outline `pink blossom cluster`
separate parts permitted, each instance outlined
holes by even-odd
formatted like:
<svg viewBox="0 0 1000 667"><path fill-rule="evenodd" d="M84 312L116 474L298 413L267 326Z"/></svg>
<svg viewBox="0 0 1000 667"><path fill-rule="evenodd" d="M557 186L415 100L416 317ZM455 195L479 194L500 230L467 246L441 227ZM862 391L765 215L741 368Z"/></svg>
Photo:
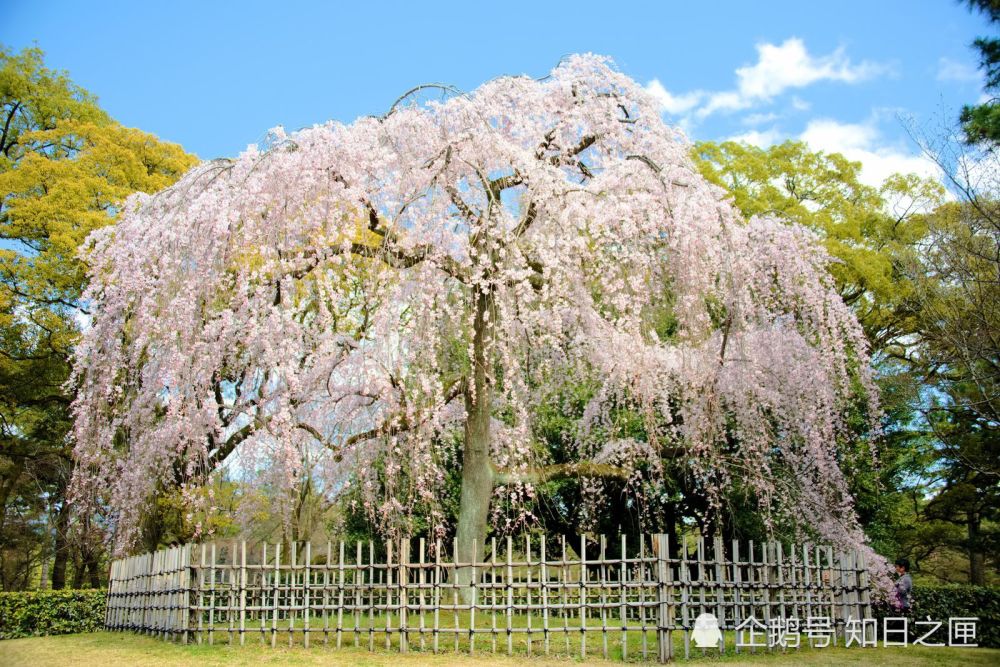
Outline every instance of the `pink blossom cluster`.
<svg viewBox="0 0 1000 667"><path fill-rule="evenodd" d="M534 406L550 386L570 375L595 379L601 387L587 411L588 425L606 423L609 403L627 399L646 416L647 439L598 441L583 434L575 447L580 460L626 467L678 456L717 499L737 481L753 490L765 507L784 505L822 538L849 547L862 544L838 450L851 437L845 418L860 393L873 423L878 411L864 337L825 271L829 259L808 232L769 217L743 221L721 192L694 170L685 137L662 121L655 101L602 57L568 57L547 78L507 77L488 82L474 92L427 104L398 103L387 116L311 127L288 135L275 129L266 148L250 147L236 159L205 162L163 193L132 196L115 226L95 233L87 251L95 316L76 353L76 445L78 498L104 494L116 512L120 544L133 542L141 509L156 490L180 484L192 498L224 465L246 482L289 490L301 481L306 451L321 473L323 493L337 494L353 476L372 493L368 507L388 531L416 505L435 507L466 416L466 401L476 399L470 372L479 345L485 353L493 421L491 449L495 472L514 478L548 463L533 437ZM676 325L658 332L653 315L668 311ZM485 314L476 321L477 297L485 299ZM530 488L510 495L529 499Z"/></svg>

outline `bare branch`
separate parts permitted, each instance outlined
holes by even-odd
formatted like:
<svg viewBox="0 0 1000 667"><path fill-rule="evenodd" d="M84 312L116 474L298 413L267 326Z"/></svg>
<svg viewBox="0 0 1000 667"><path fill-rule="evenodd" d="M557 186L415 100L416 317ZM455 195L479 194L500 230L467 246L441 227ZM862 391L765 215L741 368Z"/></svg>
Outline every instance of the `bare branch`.
<svg viewBox="0 0 1000 667"><path fill-rule="evenodd" d="M475 222L479 219L479 215L463 200L455 187L447 184L444 189L456 207L469 222Z"/></svg>
<svg viewBox="0 0 1000 667"><path fill-rule="evenodd" d="M457 95L463 95L462 91L455 87L447 84L437 83L429 83L416 86L407 91L396 100L391 106L389 110L380 120L384 120L391 116L396 111L400 104L410 96L422 90L431 89L437 89Z"/></svg>
<svg viewBox="0 0 1000 667"><path fill-rule="evenodd" d="M568 158L577 156L595 143L598 139L598 135L585 135L577 145L562 153L549 158L550 163L557 166Z"/></svg>
<svg viewBox="0 0 1000 667"><path fill-rule="evenodd" d="M534 201L530 201L528 205L524 216L518 224L513 230L513 236L517 238L521 237L528 229L535 220L537 216L537 207Z"/></svg>

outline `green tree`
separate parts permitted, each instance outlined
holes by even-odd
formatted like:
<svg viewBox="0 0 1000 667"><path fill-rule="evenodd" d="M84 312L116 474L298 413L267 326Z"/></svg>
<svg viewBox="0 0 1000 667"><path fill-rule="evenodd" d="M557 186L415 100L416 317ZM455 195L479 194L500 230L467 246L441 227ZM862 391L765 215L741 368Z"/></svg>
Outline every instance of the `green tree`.
<svg viewBox="0 0 1000 667"><path fill-rule="evenodd" d="M941 184L912 175L893 175L876 188L860 181L861 165L835 153L812 152L804 143L791 141L765 148L734 142L702 142L695 145L695 155L703 175L729 192L738 208L747 216L774 215L814 230L821 236L831 256L837 260L829 266L845 302L854 308L876 354L895 354L904 337L915 328L914 314L908 307L911 282L898 271L898 256L923 238L927 230L919 212L933 207L944 196Z"/></svg>
<svg viewBox="0 0 1000 667"><path fill-rule="evenodd" d="M979 37L973 43L973 47L979 52L980 68L985 74L984 90L992 96L981 104L964 106L960 116L966 142L972 144L997 144L1000 140L1000 99L995 95L1000 89L1000 38L992 37ZM995 0L967 0L970 9L979 11L985 15L990 25L995 27L1000 21L1000 3Z"/></svg>
<svg viewBox="0 0 1000 667"><path fill-rule="evenodd" d="M1000 540L997 522L1000 517L1000 312L1000 202L974 192L974 199L944 205L928 217L929 237L921 253L915 253L907 268L917 287L913 297L921 312L918 349L914 357L928 384L925 419L934 436L936 459L932 469L941 480L923 511L927 519L961 525L965 530L965 537L958 545L968 557L970 582L981 585L986 581L986 553L995 553Z"/></svg>
<svg viewBox="0 0 1000 667"><path fill-rule="evenodd" d="M81 326L90 315L80 299L86 270L76 253L90 231L113 222L120 201L136 190L154 192L170 184L197 161L177 145L161 142L151 135L116 124L98 105L94 96L72 83L66 73L46 69L40 49L27 49L16 55L0 46L0 322L0 545L0 584L4 589L32 587L40 569L45 583L48 558L52 556L52 586L65 585L67 561L74 561L74 584L98 581L99 518L79 517L74 550L69 547L71 513L65 495L71 464L68 435L72 394L65 386L70 374L69 357Z"/></svg>
<svg viewBox="0 0 1000 667"><path fill-rule="evenodd" d="M765 148L734 142L699 142L693 151L704 175L728 191L744 215L773 215L810 228L820 236L834 262L829 267L844 301L854 309L869 339L881 389L884 433L879 444L879 467L871 466L866 444L857 446L852 486L862 524L878 549L891 556L900 548L899 535L909 520L904 512L909 490L923 479L929 464L928 448L931 442L921 418L922 375L911 362L923 313L915 297L916 278L903 268L929 234L925 213L943 201L944 189L938 182L911 175L892 175L877 187L861 182L861 165L838 154L811 151L804 143L791 141Z"/></svg>

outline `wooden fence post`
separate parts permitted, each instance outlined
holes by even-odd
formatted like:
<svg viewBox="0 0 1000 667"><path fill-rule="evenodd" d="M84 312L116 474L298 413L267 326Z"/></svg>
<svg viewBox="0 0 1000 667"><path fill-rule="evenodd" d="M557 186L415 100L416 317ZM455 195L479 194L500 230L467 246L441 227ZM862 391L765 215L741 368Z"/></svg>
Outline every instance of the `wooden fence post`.
<svg viewBox="0 0 1000 667"><path fill-rule="evenodd" d="M606 555L606 536L602 533L600 537L600 599L601 605L600 612L602 635L602 655L605 660L608 659L609 654L608 645L608 628L607 624L608 618L607 591L608 585ZM530 613L529 616L529 640L528 647L530 656ZM530 554L528 559L530 562Z"/></svg>
<svg viewBox="0 0 1000 667"><path fill-rule="evenodd" d="M847 552L841 550L837 552L837 560L838 584L840 589L842 626L842 635L846 647L847 635L846 631L848 622L850 619L850 614L848 590L849 585L846 572L847 560Z"/></svg>
<svg viewBox="0 0 1000 667"><path fill-rule="evenodd" d="M303 613L304 617L304 647L309 648L311 598L310 594L311 580L311 541L307 541L305 547L304 578L304 590L303 597L304 609Z"/></svg>
<svg viewBox="0 0 1000 667"><path fill-rule="evenodd" d="M658 656L659 663L667 663L673 656L671 625L671 610L672 602L669 598L667 587L671 579L668 566L669 546L669 539L667 534L657 534L653 536L655 541L657 561L656 570L656 576L659 604L657 630Z"/></svg>
<svg viewBox="0 0 1000 667"><path fill-rule="evenodd" d="M386 561L385 568L381 571L384 573L385 609L385 630L384 634L385 642L385 647L388 651L391 647L392 621L392 585L394 573L398 575L398 564L393 568L393 554L395 549L393 540L390 540L385 543L386 547Z"/></svg>
<svg viewBox="0 0 1000 667"><path fill-rule="evenodd" d="M682 584L681 604L684 648L685 660L690 659L690 637L691 639L690 624L691 621L689 608L691 599L691 585L690 570L688 558L688 547L687 538L685 535L682 540L681 549L681 570L680 577Z"/></svg>
<svg viewBox="0 0 1000 667"><path fill-rule="evenodd" d="M295 631L294 625L296 617L296 598L298 590L298 576L297 569L299 561L298 544L294 538L288 541L286 572L283 581L283 587L279 596L278 612L279 620L279 632L282 620L288 621L288 646L293 647Z"/></svg>
<svg viewBox="0 0 1000 667"><path fill-rule="evenodd" d="M119 561L112 561L107 590L107 601L104 618L104 625L105 629L111 629L111 621L116 601L114 595L116 578L117 576Z"/></svg>
<svg viewBox="0 0 1000 667"><path fill-rule="evenodd" d="M770 555L771 549L771 544L768 540L761 544L761 574L763 578L764 622L765 626L771 628L772 610L772 604L771 587L773 579L769 562L774 562ZM770 651L770 645L765 650Z"/></svg>
<svg viewBox="0 0 1000 667"><path fill-rule="evenodd" d="M190 567L191 545L187 544L182 548L181 557L181 567L179 580L179 584L181 591L181 610L179 622L180 626L182 643L186 645L189 641L190 586Z"/></svg>
<svg viewBox="0 0 1000 667"><path fill-rule="evenodd" d="M434 586L432 596L434 607L434 622L433 645L433 652L437 655L439 648L440 613L441 599L441 587L443 572L441 562L441 556L442 544L440 538L435 539L435 565Z"/></svg>
<svg viewBox="0 0 1000 667"><path fill-rule="evenodd" d="M275 561L273 579L272 583L273 589L273 604L271 630L271 647L274 648L276 644L279 604L280 566L282 544L280 542L275 545Z"/></svg>
<svg viewBox="0 0 1000 667"><path fill-rule="evenodd" d="M171 547L166 550L165 557L165 565L161 581L161 588L162 592L161 599L161 633L162 639L167 640L172 639L173 623L173 613L174 601L173 597L174 579L174 573L176 569L176 549Z"/></svg>
<svg viewBox="0 0 1000 667"><path fill-rule="evenodd" d="M399 559L397 580L398 586L399 618L400 630L400 652L404 653L408 652L408 589L409 572L408 567L410 556L411 542L409 538L404 538L400 540L399 553Z"/></svg>
<svg viewBox="0 0 1000 667"><path fill-rule="evenodd" d="M810 564L809 555L810 549L808 543L802 546L803 572L803 584L805 592L804 596L805 614L805 619L814 618L812 599L812 575L810 569Z"/></svg>
<svg viewBox="0 0 1000 667"><path fill-rule="evenodd" d="M208 641L209 645L214 645L215 621L216 589L216 561L217 557L216 544L213 540L211 547L211 555L210 578L209 588L210 592L209 607Z"/></svg>
<svg viewBox="0 0 1000 667"><path fill-rule="evenodd" d="M724 632L726 625L726 614L725 593L726 587L725 583L726 573L724 547L723 538L719 535L715 535L713 542L713 555L715 562L716 614L721 631L719 637L719 646L720 654L724 653L725 647Z"/></svg>
<svg viewBox="0 0 1000 667"><path fill-rule="evenodd" d="M733 580L734 584L733 603L733 627L735 633L735 628L739 626L743 619L743 613L741 588L743 587L742 578L739 542L736 538L731 541L732 547ZM737 655L740 651L738 637L734 636L734 650Z"/></svg>
<svg viewBox="0 0 1000 667"><path fill-rule="evenodd" d="M778 587L779 617L781 623L784 623L787 619L785 583L783 556L783 547L780 541L773 542L773 559L775 575ZM784 653L786 649L782 648L781 652Z"/></svg>
<svg viewBox="0 0 1000 667"><path fill-rule="evenodd" d="M246 541L241 539L240 546L240 564L239 587L239 641L241 646L245 646L245 634L247 578L246 565Z"/></svg>
<svg viewBox="0 0 1000 667"><path fill-rule="evenodd" d="M863 618L872 618L871 595L869 577L867 562L863 553L859 552L859 560L857 561L858 569L858 582L860 589L861 597L860 601L861 605L860 613ZM877 633L872 639L876 639Z"/></svg>

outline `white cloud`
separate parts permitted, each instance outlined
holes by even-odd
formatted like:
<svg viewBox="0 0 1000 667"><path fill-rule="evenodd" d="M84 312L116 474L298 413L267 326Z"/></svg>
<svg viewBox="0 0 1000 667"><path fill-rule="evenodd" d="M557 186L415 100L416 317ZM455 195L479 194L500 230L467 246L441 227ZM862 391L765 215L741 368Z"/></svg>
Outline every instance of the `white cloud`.
<svg viewBox="0 0 1000 667"><path fill-rule="evenodd" d="M980 80L980 75L975 67L946 57L939 58L936 80L940 81L971 82Z"/></svg>
<svg viewBox="0 0 1000 667"><path fill-rule="evenodd" d="M736 91L725 91L715 93L710 96L706 105L698 110L697 115L703 118L719 110L730 111L737 111L751 106L753 102L742 96Z"/></svg>
<svg viewBox="0 0 1000 667"><path fill-rule="evenodd" d="M831 153L841 153L850 160L862 162L861 180L872 185L879 185L889 176L895 173L912 173L940 180L942 176L939 168L929 159L924 156L907 152L905 148L884 143L878 129L872 124L841 123L831 119L811 120L799 138L807 143L811 149Z"/></svg>
<svg viewBox="0 0 1000 667"><path fill-rule="evenodd" d="M751 114L741 119L741 124L751 126L756 125L760 125L772 122L780 118L780 115L776 113L771 112L769 113L757 113Z"/></svg>
<svg viewBox="0 0 1000 667"><path fill-rule="evenodd" d="M764 148L766 148L783 138L783 134L775 126L766 130L761 131L757 130L751 130L747 132L732 136L727 138L726 141L732 141L741 142Z"/></svg>
<svg viewBox="0 0 1000 667"><path fill-rule="evenodd" d="M854 66L841 47L826 56L814 56L809 53L803 41L798 38L789 38L779 45L764 43L757 45L758 59L755 64L741 67L736 70L737 90L719 92L710 95L706 104L696 112L701 118L718 111L733 111L747 108L759 103L767 102L788 89L803 88L817 82L826 80L853 83L868 79L885 70L884 66L865 61Z"/></svg>
<svg viewBox="0 0 1000 667"><path fill-rule="evenodd" d="M821 80L830 80L851 83L869 78L882 71L882 67L866 61L854 67L845 56L843 48L839 48L829 55L815 58L808 53L802 40L792 37L779 46L764 44L758 46L759 60L755 66L737 69L740 91L746 95L763 98L770 98L788 88L800 88Z"/></svg>
<svg viewBox="0 0 1000 667"><path fill-rule="evenodd" d="M804 100L797 96L793 96L792 101L792 107L797 111L806 111L810 109L811 105L808 101Z"/></svg>
<svg viewBox="0 0 1000 667"><path fill-rule="evenodd" d="M801 138L811 144L815 149L830 152L842 152L852 150L868 149L873 143L878 133L872 125L862 124L842 123L829 119L817 119L809 122Z"/></svg>
<svg viewBox="0 0 1000 667"><path fill-rule="evenodd" d="M679 95L674 95L667 90L658 79L654 79L646 85L646 91L657 99L661 106L662 110L673 115L680 115L689 111L699 104L705 94L701 91L695 91Z"/></svg>

